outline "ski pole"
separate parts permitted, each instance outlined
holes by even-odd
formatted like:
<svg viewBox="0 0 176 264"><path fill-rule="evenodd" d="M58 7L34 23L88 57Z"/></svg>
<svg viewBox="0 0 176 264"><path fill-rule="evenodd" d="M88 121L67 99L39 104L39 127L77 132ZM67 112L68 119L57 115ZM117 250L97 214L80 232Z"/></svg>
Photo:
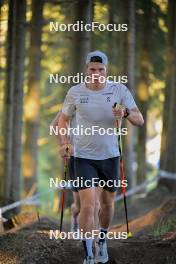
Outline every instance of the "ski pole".
<svg viewBox="0 0 176 264"><path fill-rule="evenodd" d="M61 234L62 230L63 221L64 213L65 197L65 187L63 187L61 201L61 211L60 224L60 228L59 229ZM64 157L64 181L66 182L68 170L68 162L67 157ZM66 149L66 152L68 152L69 148L68 146Z"/></svg>
<svg viewBox="0 0 176 264"><path fill-rule="evenodd" d="M119 130L118 137L118 142L120 157L120 175L122 183L123 183L125 178L124 169L123 153L122 144L121 129L121 125L122 121L120 117L119 119L117 116L116 121L116 126ZM122 186L122 190L124 202L125 215L126 221L127 233L128 237L132 237L132 233L129 230L128 212L127 207L126 194L126 190L125 186ZM119 109L120 105L116 103L115 102L114 107L117 109Z"/></svg>

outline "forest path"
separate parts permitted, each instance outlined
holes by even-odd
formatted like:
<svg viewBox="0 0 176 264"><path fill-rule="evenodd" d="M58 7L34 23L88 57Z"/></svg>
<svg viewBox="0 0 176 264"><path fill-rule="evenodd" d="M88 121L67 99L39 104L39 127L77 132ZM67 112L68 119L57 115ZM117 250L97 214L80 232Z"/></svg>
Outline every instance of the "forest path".
<svg viewBox="0 0 176 264"><path fill-rule="evenodd" d="M108 240L109 255L109 259L108 263L115 264L115 263L122 264L176 264L176 239L168 240L164 239L165 236L154 237L153 227L160 222L168 219L175 218L176 220L176 198L168 193L163 196L163 191L157 192L154 192L148 197L144 198L141 208L141 212L136 213L137 207L139 211L140 198L135 201L136 208L132 211L133 202L128 203L129 209L135 215L136 214L136 218L130 214L130 226L133 236L127 239L120 239ZM58 220L46 217L42 217L40 220L23 226L12 229L6 232L0 236L0 264L36 264L40 263L45 264L67 263L78 264L83 262L84 253L81 242L78 240L71 240L49 239L50 230L58 230ZM111 230L118 232L126 231L126 226L118 223L111 228ZM69 231L69 223L64 222L63 231ZM122 207L122 213L119 209L119 216L124 214ZM155 199L155 203L151 200ZM122 222L121 218L118 222ZM148 205L146 210L145 205Z"/></svg>

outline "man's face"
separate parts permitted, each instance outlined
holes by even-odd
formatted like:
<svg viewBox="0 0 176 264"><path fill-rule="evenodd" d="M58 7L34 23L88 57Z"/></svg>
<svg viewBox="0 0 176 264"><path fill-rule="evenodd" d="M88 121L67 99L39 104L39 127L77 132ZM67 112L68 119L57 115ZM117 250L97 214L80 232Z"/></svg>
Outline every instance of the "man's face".
<svg viewBox="0 0 176 264"><path fill-rule="evenodd" d="M103 82L103 80L105 80L107 76L107 69L105 65L101 63L97 62L92 62L88 64L86 70L86 75L91 77L91 83L95 83L93 84L98 85L100 84L100 86Z"/></svg>

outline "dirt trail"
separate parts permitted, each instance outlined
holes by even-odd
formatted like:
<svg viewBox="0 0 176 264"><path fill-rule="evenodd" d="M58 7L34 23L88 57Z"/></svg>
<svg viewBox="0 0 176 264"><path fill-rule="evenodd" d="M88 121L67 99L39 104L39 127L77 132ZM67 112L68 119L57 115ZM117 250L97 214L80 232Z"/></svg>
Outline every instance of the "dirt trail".
<svg viewBox="0 0 176 264"><path fill-rule="evenodd" d="M54 239L50 240L46 227L53 229L58 228L54 224L47 219L42 219L40 227L38 223L32 225L24 228L14 233L9 233L5 234L0 237L0 263L5 264L32 264L49 263L54 264L59 263L82 264L83 254L82 245L80 241L70 240L65 240L63 241ZM176 264L176 254L175 250L176 246L176 240L168 240L164 241L160 239L155 239L149 236L141 237L137 235L126 240L118 240L108 241L110 259L108 263L115 264L115 263L122 264Z"/></svg>
<svg viewBox="0 0 176 264"><path fill-rule="evenodd" d="M163 191L159 194L154 193L145 199L144 198L141 206L141 199L128 203L129 207L130 226L134 236L125 240L108 240L109 253L110 259L108 263L115 264L115 263L122 264L176 264L176 239L170 240L163 240L163 237L154 238L152 229L154 224L162 219L166 219L172 216L176 218L176 199L168 194L163 195ZM5 233L0 236L0 264L48 264L63 263L82 264L83 256L82 245L80 241L72 240L49 239L49 230L58 230L58 221L43 216L40 220L24 226L13 229ZM123 210L119 212L119 221L118 225L112 227L117 232L124 230L125 226L124 224L119 227L119 223L123 223ZM69 226L65 222L64 231L68 230ZM132 211L134 202L136 206Z"/></svg>

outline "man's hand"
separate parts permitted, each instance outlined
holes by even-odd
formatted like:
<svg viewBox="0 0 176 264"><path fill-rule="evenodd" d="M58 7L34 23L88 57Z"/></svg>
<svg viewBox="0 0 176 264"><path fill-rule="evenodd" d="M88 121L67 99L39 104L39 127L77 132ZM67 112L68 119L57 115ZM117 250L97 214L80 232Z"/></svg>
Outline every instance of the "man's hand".
<svg viewBox="0 0 176 264"><path fill-rule="evenodd" d="M118 104L120 105L112 106L112 110L113 114L114 115L116 119L122 119L124 117L125 113L125 109L126 109L124 105L122 105Z"/></svg>
<svg viewBox="0 0 176 264"><path fill-rule="evenodd" d="M136 126L142 126L144 124L144 120L142 115L138 108L137 107L132 109L130 109L130 113L126 116L126 112L127 108L123 105L117 104L112 107L112 111L115 117L115 118L120 120L124 117L126 117L130 122L132 124Z"/></svg>
<svg viewBox="0 0 176 264"><path fill-rule="evenodd" d="M66 159L70 158L70 157L73 153L73 148L71 144L70 143L66 143L64 144L60 147L59 152L62 157L62 158L66 158Z"/></svg>

